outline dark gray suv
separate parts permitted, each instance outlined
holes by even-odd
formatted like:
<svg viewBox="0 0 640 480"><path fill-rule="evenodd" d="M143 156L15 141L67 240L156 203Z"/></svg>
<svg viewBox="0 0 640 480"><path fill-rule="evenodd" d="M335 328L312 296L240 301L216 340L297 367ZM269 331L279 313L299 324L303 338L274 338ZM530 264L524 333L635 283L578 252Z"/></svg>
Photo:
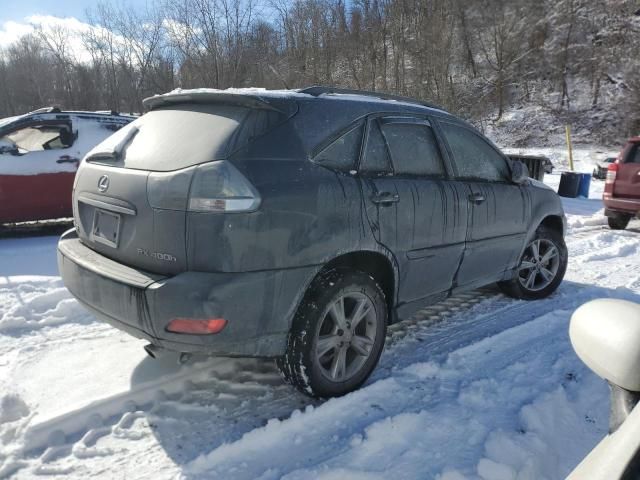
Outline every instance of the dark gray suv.
<svg viewBox="0 0 640 480"><path fill-rule="evenodd" d="M64 234L59 243L58 264L66 287L97 317L133 335L150 341L149 352L164 348L187 353L276 358L285 378L304 392L318 396L338 396L361 386L374 368L382 350L387 325L460 291L496 282L507 294L522 299L538 299L553 293L563 278L567 262L564 213L556 193L528 177L522 164L510 161L489 141L468 124L438 108L415 100L369 93L316 87L295 91L236 90L230 91L204 90L178 91L145 100L149 112L110 137L87 155L79 167L73 193L75 228Z"/></svg>

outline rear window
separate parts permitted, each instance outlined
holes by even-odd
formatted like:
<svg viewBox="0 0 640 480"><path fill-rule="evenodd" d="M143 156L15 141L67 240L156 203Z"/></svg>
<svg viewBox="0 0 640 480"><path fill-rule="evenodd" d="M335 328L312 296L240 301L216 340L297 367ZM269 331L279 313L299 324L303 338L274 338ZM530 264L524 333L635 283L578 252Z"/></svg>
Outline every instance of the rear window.
<svg viewBox="0 0 640 480"><path fill-rule="evenodd" d="M128 168L155 171L171 171L211 161L223 159L237 149L247 144L255 137L263 134L284 119L284 115L277 111L253 109L241 106L213 104L177 104L153 110L117 132L91 152L88 161L96 163L104 163ZM109 159L109 150L122 151L119 159Z"/></svg>

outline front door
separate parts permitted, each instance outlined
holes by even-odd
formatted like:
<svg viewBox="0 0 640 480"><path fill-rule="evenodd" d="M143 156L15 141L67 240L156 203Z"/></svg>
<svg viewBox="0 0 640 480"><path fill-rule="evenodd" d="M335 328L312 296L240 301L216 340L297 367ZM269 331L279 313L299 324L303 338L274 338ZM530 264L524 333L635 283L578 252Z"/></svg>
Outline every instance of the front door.
<svg viewBox="0 0 640 480"><path fill-rule="evenodd" d="M525 188L511 182L510 168L505 157L486 140L471 129L458 124L440 122L440 127L453 159L456 179L466 185L466 192L469 209L469 218L467 240L464 257L457 276L457 286L464 287L479 286L503 279L505 272L515 266L524 242L530 215L530 202Z"/></svg>
<svg viewBox="0 0 640 480"><path fill-rule="evenodd" d="M31 122L5 134L0 140L0 223L16 222L66 217L72 216L71 200L74 177L80 160L71 149L75 139L70 121Z"/></svg>
<svg viewBox="0 0 640 480"><path fill-rule="evenodd" d="M456 188L449 183L447 170L430 124L426 119L401 116L387 116L369 119L364 154L360 167L360 173L369 216L376 239L395 255L399 270L399 304L408 303L449 291L463 252L467 225L467 205L456 201Z"/></svg>

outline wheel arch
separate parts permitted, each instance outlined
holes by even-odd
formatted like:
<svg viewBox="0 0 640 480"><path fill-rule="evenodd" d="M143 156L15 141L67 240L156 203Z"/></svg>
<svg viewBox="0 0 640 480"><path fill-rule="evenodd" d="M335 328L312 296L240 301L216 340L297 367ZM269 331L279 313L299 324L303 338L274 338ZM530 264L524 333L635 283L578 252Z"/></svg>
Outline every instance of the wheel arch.
<svg viewBox="0 0 640 480"><path fill-rule="evenodd" d="M514 274L514 270L526 247L536 234L536 232L540 226L544 226L560 234L564 238L566 231L566 226L564 214L561 212L554 211L553 213L545 213L536 217L532 220L524 237L517 256L515 259L516 265L515 263L512 269L508 270L505 279Z"/></svg>
<svg viewBox="0 0 640 480"><path fill-rule="evenodd" d="M544 217L540 223L540 226L544 226L559 233L563 237L565 233L565 226L563 218L559 215L549 215Z"/></svg>
<svg viewBox="0 0 640 480"><path fill-rule="evenodd" d="M387 252L372 250L358 250L338 255L324 264L309 281L305 288L304 297L315 280L328 271L342 268L361 271L371 276L380 286L384 294L387 305L388 313L388 323L395 323L395 303L397 296L398 274L398 269L397 264L393 256Z"/></svg>

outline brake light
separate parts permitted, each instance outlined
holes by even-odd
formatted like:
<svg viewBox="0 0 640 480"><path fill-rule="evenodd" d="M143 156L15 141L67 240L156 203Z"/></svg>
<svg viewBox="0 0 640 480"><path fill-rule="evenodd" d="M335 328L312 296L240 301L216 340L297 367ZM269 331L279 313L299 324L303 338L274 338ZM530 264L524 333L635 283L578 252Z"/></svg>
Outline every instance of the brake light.
<svg viewBox="0 0 640 480"><path fill-rule="evenodd" d="M247 179L228 161L215 161L199 166L196 170L191 188L188 209L194 212L244 212L255 211L261 202L260 195Z"/></svg>
<svg viewBox="0 0 640 480"><path fill-rule="evenodd" d="M605 182L605 184L613 184L615 181L617 174L618 168L618 164L616 163L613 163L609 164Z"/></svg>
<svg viewBox="0 0 640 480"><path fill-rule="evenodd" d="M223 318L203 319L179 318L174 318L166 327L167 332L203 335L208 334L216 334L222 331L228 322Z"/></svg>

